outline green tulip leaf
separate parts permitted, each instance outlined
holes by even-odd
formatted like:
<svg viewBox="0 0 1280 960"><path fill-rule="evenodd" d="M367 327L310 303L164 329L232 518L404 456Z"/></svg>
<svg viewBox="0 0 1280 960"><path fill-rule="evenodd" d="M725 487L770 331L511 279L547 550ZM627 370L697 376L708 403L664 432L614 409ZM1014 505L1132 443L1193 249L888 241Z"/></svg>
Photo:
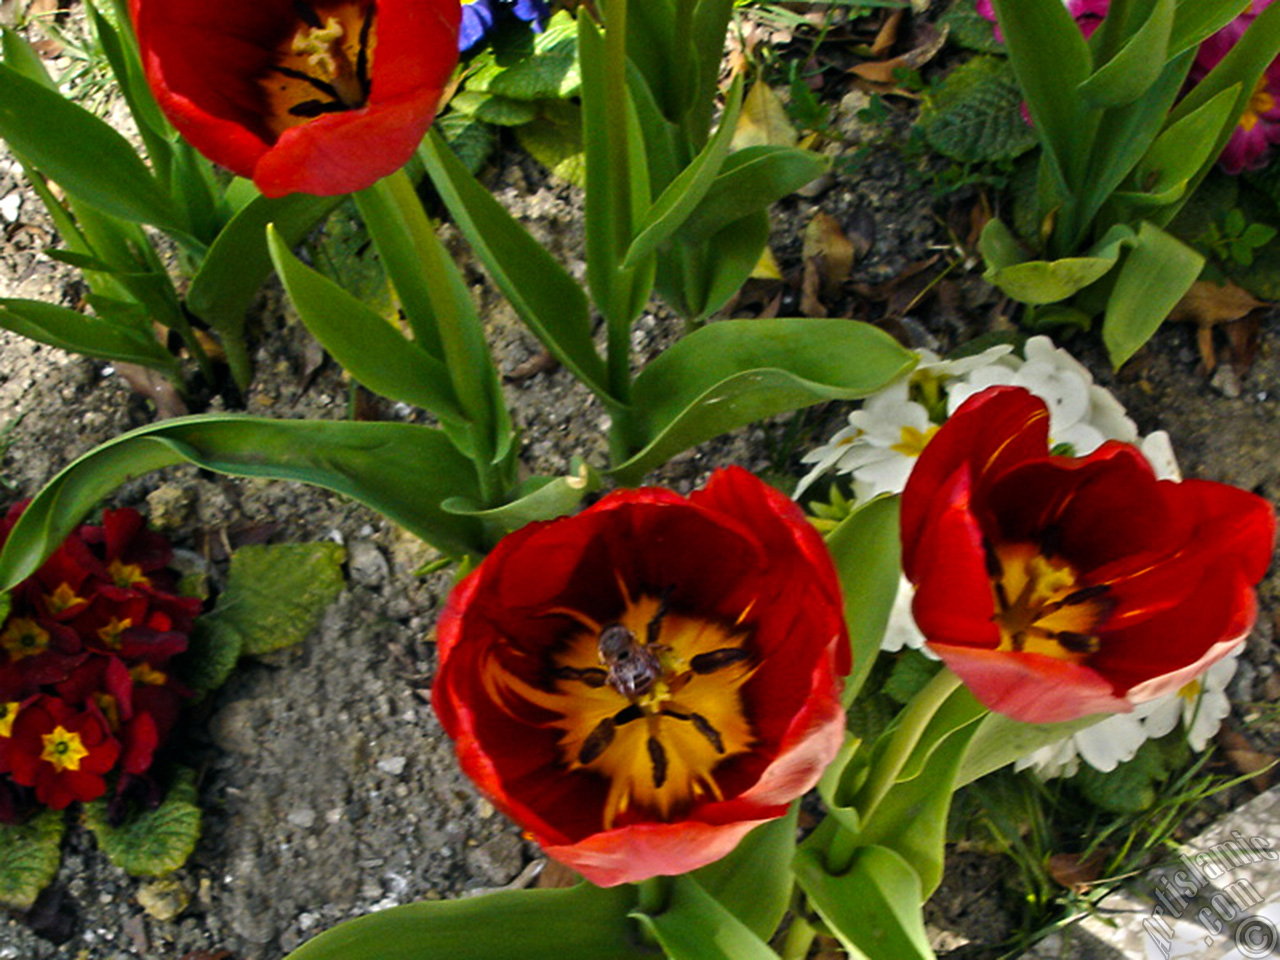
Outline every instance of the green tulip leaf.
<svg viewBox="0 0 1280 960"><path fill-rule="evenodd" d="M853 655L853 670L846 680L843 698L846 706L851 704L861 690L876 660L892 610L900 581L899 496L875 498L854 511L825 537L840 580Z"/></svg>
<svg viewBox="0 0 1280 960"><path fill-rule="evenodd" d="M1022 758L1043 747L1059 742L1067 737L1104 719L1111 714L1093 715L1073 721L1049 724L1034 724L1021 722L998 713L990 713L981 721L969 743L956 777L957 789Z"/></svg>
<svg viewBox="0 0 1280 960"><path fill-rule="evenodd" d="M738 74L727 95L726 104L717 132L689 165L667 185L636 229L637 234L627 251L623 261L623 269L633 269L670 239L682 226L709 191L720 172L728 155L743 100L743 77Z"/></svg>
<svg viewBox="0 0 1280 960"><path fill-rule="evenodd" d="M240 548L232 555L227 584L214 610L200 618L205 630L217 634L234 634L239 640L235 645L246 655L260 655L300 643L310 635L345 584L342 568L346 555L345 548L335 542L297 544L251 545Z"/></svg>
<svg viewBox="0 0 1280 960"><path fill-rule="evenodd" d="M606 377L603 363L593 344L589 307L581 287L555 259L469 173L436 132L430 132L420 151L431 179L453 217L494 280L520 316L551 353L594 392L604 392Z"/></svg>
<svg viewBox="0 0 1280 960"><path fill-rule="evenodd" d="M1146 20L1132 34L1114 56L1078 85L1077 92L1091 106L1105 108L1123 105L1135 101L1152 87L1163 70L1168 58L1168 52L1175 16L1176 0L1154 0Z"/></svg>
<svg viewBox="0 0 1280 960"><path fill-rule="evenodd" d="M1173 56L1193 47L1198 47L1202 41L1224 27L1250 6L1249 0L1197 0L1192 3L1183 2L1177 5L1173 27L1169 43L1169 55Z"/></svg>
<svg viewBox="0 0 1280 960"><path fill-rule="evenodd" d="M668 899L659 913L646 913L638 909L630 914L656 938L669 960L778 960L778 955L742 921L708 893L689 875L675 877L670 883Z"/></svg>
<svg viewBox="0 0 1280 960"><path fill-rule="evenodd" d="M1092 148L1092 126L1087 116L1089 108L1077 94L1077 87L1092 73L1092 54L1075 21L1060 0L993 0L1010 61L1022 89L1036 130L1046 151L1046 158L1062 191L1068 195L1081 184L1084 163Z"/></svg>
<svg viewBox="0 0 1280 960"><path fill-rule="evenodd" d="M306 266L292 254L278 233L268 226L268 247L277 271L305 326L351 376L374 392L395 400L424 408L444 420L458 425L467 420L452 389L450 374L443 363L406 337L386 318L334 282Z"/></svg>
<svg viewBox="0 0 1280 960"><path fill-rule="evenodd" d="M133 363L161 371L173 377L178 369L177 361L149 331L144 331L135 326L83 314L65 307L32 300L0 299L0 326L30 339L69 351L112 361ZM137 305L125 305L136 311Z"/></svg>
<svg viewBox="0 0 1280 960"><path fill-rule="evenodd" d="M136 812L117 827L109 824L107 816L107 800L100 799L84 806L84 822L94 834L100 849L113 864L134 877L160 877L182 867L193 852L200 835L201 815L196 796L194 770L181 767L163 802L156 809Z"/></svg>
<svg viewBox="0 0 1280 960"><path fill-rule="evenodd" d="M105 122L44 85L21 74L6 64L0 64L0 135L22 159L59 184L70 195L120 219L178 231L185 229L172 203L128 141Z"/></svg>
<svg viewBox="0 0 1280 960"><path fill-rule="evenodd" d="M797 881L811 904L853 960L878 960L883 957L898 960L930 960L934 957L925 931L921 908L924 898L921 880L908 861L895 851L882 847L866 846L856 851L851 866L839 875L833 875L825 867L821 848L802 846L796 857L795 870Z"/></svg>
<svg viewBox="0 0 1280 960"><path fill-rule="evenodd" d="M21 824L0 824L0 904L15 910L27 910L34 904L41 891L52 882L58 871L61 860L61 843L65 828L65 816L63 811L45 810Z"/></svg>
<svg viewBox="0 0 1280 960"><path fill-rule="evenodd" d="M290 960L523 960L653 960L653 949L641 943L637 924L627 917L635 902L635 888L623 885L603 890L585 883L570 889L502 891L468 899L416 903L397 907L350 920L316 936L286 957Z"/></svg>
<svg viewBox="0 0 1280 960"><path fill-rule="evenodd" d="M795 147L762 145L747 147L730 154L700 202L678 232L681 242L697 245L753 211L762 210L806 185L828 170L831 162L825 156Z"/></svg>
<svg viewBox="0 0 1280 960"><path fill-rule="evenodd" d="M1158 136L1137 166L1134 176L1136 183L1143 191L1154 195L1177 191L1177 199L1185 192L1187 184L1199 171L1205 163L1215 159L1210 153L1224 126L1231 122L1237 91L1234 86L1222 91L1207 101L1200 107L1169 126Z"/></svg>
<svg viewBox="0 0 1280 960"><path fill-rule="evenodd" d="M684 449L736 428L776 414L831 399L852 399L868 395L911 368L918 359L886 334L866 324L839 319L811 318L724 321L707 325L686 336L649 364L634 381L632 401L640 440L638 451L611 471L623 482L631 482Z"/></svg>
<svg viewBox="0 0 1280 960"><path fill-rule="evenodd" d="M1204 264L1204 257L1169 234L1145 221L1140 226L1136 240L1121 266L1107 304L1102 327L1103 340L1113 365L1118 368L1148 340L1199 276Z"/></svg>
<svg viewBox="0 0 1280 960"><path fill-rule="evenodd" d="M13 529L0 555L0 590L9 589L32 574L95 505L123 481L162 467L186 462L229 475L295 480L329 489L362 502L453 557L483 551L482 527L477 520L448 513L438 505L450 495L478 496L473 466L440 431L419 425L384 422L285 421L234 415L205 415L171 419L134 430L88 452L59 473L35 497Z"/></svg>
<svg viewBox="0 0 1280 960"><path fill-rule="evenodd" d="M600 488L601 476L585 462L576 461L571 474L557 477L533 477L523 483L512 501L497 507L485 508L464 497L451 497L442 502L442 508L448 512L480 519L506 533L513 532L528 523L553 519L571 513L586 495Z"/></svg>
<svg viewBox="0 0 1280 960"><path fill-rule="evenodd" d="M757 937L768 941L782 921L791 902L794 880L789 864L795 851L799 801L794 801L785 816L761 825L748 834L729 855L688 875L709 895L731 913Z"/></svg>

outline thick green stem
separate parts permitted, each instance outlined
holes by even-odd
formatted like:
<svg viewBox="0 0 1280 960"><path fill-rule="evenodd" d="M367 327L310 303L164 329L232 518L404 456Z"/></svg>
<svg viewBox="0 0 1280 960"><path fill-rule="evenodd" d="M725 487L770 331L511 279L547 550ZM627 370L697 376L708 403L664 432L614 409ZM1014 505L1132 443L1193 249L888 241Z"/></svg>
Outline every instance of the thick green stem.
<svg viewBox="0 0 1280 960"><path fill-rule="evenodd" d="M436 233L407 174L402 169L354 196L419 344L444 362L457 399L472 427L468 453L476 468L482 497L487 504L496 503L503 494L502 466L494 462L499 444L496 431L505 420L497 405L503 401L479 318L470 307L469 294L453 262Z"/></svg>
<svg viewBox="0 0 1280 960"><path fill-rule="evenodd" d="M608 184L612 195L610 205L614 212L613 249L620 262L632 239L631 194L633 187L631 180L628 115L627 60L626 37L628 25L627 0L609 0L605 9L605 88L608 103L614 105L605 115L606 151L610 168ZM630 298L630 283L620 283L613 291L614 303L607 309L607 368L611 395L623 403L630 400L630 320L628 302Z"/></svg>
<svg viewBox="0 0 1280 960"><path fill-rule="evenodd" d="M657 876L637 883L637 910L649 916L657 915L666 909L670 894L671 877Z"/></svg>
<svg viewBox="0 0 1280 960"><path fill-rule="evenodd" d="M782 960L803 960L807 957L816 935L816 929L799 913L795 913L789 927L783 944L781 956Z"/></svg>
<svg viewBox="0 0 1280 960"><path fill-rule="evenodd" d="M853 805L858 812L863 827L870 823L879 804L893 786L936 712L961 684L960 678L945 667L928 682L912 699L903 711L883 753L877 756ZM835 873L847 866L847 860L834 858L829 852L828 864Z"/></svg>

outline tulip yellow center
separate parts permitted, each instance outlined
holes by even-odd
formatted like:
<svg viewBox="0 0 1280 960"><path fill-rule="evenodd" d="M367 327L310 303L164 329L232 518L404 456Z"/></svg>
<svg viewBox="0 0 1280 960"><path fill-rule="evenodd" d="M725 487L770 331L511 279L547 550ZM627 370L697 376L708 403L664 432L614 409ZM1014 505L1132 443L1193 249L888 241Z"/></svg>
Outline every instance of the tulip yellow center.
<svg viewBox="0 0 1280 960"><path fill-rule="evenodd" d="M78 732L69 731L59 725L50 733L42 735L44 747L40 758L52 765L59 774L65 770L78 771L82 759L89 755L89 751L84 745Z"/></svg>
<svg viewBox="0 0 1280 960"><path fill-rule="evenodd" d="M0 636L0 645L9 653L11 662L39 654L48 649L50 637L47 631L40 627L33 619L15 617L11 619Z"/></svg>
<svg viewBox="0 0 1280 960"><path fill-rule="evenodd" d="M326 114L359 109L365 105L370 95L372 60L376 36L374 27L375 5L367 0L348 0L342 3L325 5L301 0L293 0L298 23L277 50L272 68L262 81L267 99L267 125L276 136L288 128L301 125Z"/></svg>
<svg viewBox="0 0 1280 960"><path fill-rule="evenodd" d="M1275 106L1275 99L1268 87L1268 78L1264 75L1259 81L1239 121L1238 125L1246 132L1251 131L1258 122L1261 116L1273 110Z"/></svg>
<svg viewBox="0 0 1280 960"><path fill-rule="evenodd" d="M646 595L627 605L616 622L601 624L581 614L561 610L582 624L551 656L548 685L537 688L509 675L506 679L512 692L559 716L549 724L562 731L557 746L565 769L591 771L609 781L602 824L607 830L622 818L670 820L683 815L696 801L722 798L714 771L725 759L748 752L755 743L751 725L744 713L740 690L757 668L750 646L750 631L741 627L747 611L734 623L722 623L667 610L664 600Z"/></svg>
<svg viewBox="0 0 1280 960"><path fill-rule="evenodd" d="M1110 611L1111 603L1106 585L1084 585L1070 563L1060 557L1047 555L1035 543L998 544L988 551L988 561L996 607L995 619L1000 629L1000 650L1040 654L1076 663L1084 663L1099 647L1098 627Z"/></svg>

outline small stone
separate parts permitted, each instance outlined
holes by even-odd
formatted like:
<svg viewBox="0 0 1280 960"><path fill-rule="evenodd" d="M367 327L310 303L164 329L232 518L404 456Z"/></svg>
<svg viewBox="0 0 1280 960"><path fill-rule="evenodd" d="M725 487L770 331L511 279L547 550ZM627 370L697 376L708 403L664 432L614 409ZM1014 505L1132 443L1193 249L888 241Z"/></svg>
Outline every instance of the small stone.
<svg viewBox="0 0 1280 960"><path fill-rule="evenodd" d="M1233 399L1238 398L1241 394L1241 387L1239 377L1234 368L1229 364L1221 364L1215 371L1210 381L1210 386L1226 397Z"/></svg>
<svg viewBox="0 0 1280 960"><path fill-rule="evenodd" d="M348 546L348 565L353 582L368 587L380 586L389 577L390 571L389 564L376 544L369 540L353 540Z"/></svg>
<svg viewBox="0 0 1280 960"><path fill-rule="evenodd" d="M303 806L290 810L286 817L287 822L296 827L303 829L309 829L315 824L317 817L316 813L312 808Z"/></svg>
<svg viewBox="0 0 1280 960"><path fill-rule="evenodd" d="M0 199L0 219L11 223L17 221L20 211L22 200L21 196L18 192L14 192Z"/></svg>
<svg viewBox="0 0 1280 960"><path fill-rule="evenodd" d="M501 886L511 881L520 871L523 865L523 849L518 835L511 833L504 833L466 852L467 867L476 876L489 886Z"/></svg>
<svg viewBox="0 0 1280 960"><path fill-rule="evenodd" d="M195 494L189 486L182 486L172 483L164 483L147 496L150 526L158 530L176 530L185 527L191 519L195 502Z"/></svg>
<svg viewBox="0 0 1280 960"><path fill-rule="evenodd" d="M174 877L165 877L143 884L136 894L137 901L147 914L155 919L166 922L173 921L184 912L190 903L191 893L182 880Z"/></svg>
<svg viewBox="0 0 1280 960"><path fill-rule="evenodd" d="M407 760L404 756L394 756L381 759L376 764L377 769L384 773L394 776L400 776L404 771L406 766Z"/></svg>

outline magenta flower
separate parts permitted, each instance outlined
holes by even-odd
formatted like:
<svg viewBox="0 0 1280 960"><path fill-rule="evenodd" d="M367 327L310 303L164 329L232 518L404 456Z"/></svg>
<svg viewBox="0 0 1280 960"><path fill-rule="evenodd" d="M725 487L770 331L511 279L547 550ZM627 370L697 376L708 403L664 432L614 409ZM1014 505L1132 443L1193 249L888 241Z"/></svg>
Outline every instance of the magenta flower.
<svg viewBox="0 0 1280 960"><path fill-rule="evenodd" d="M1272 146L1280 141L1280 58L1276 58L1263 73L1219 160L1220 165L1226 173L1234 175L1246 170L1259 169L1268 163ZM1253 0L1249 8L1229 24L1201 44L1190 73L1191 83L1198 83L1225 57L1259 14L1271 4L1272 0Z"/></svg>
<svg viewBox="0 0 1280 960"><path fill-rule="evenodd" d="M1108 12L1110 0L1064 0L1064 4L1075 20L1086 40L1092 35ZM998 21L991 0L977 0L976 9L980 15L994 24ZM1003 36L997 24L994 33L997 41L1003 42Z"/></svg>

